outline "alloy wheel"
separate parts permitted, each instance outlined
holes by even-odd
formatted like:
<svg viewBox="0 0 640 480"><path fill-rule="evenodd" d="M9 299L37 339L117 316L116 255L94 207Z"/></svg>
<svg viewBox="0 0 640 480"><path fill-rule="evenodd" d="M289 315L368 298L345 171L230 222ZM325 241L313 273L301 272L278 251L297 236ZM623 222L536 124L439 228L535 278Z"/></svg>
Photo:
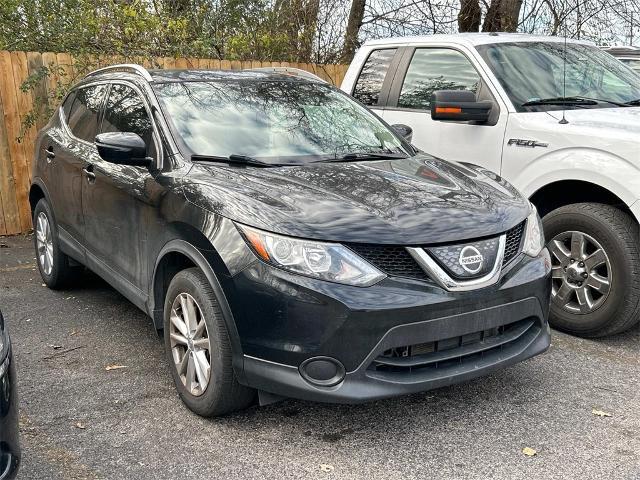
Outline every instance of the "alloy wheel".
<svg viewBox="0 0 640 480"><path fill-rule="evenodd" d="M184 386L191 395L198 396L202 395L206 390L210 380L211 366L211 345L203 313L194 298L189 293L181 293L173 301L170 316L170 342L174 366Z"/></svg>
<svg viewBox="0 0 640 480"><path fill-rule="evenodd" d="M36 221L36 241L38 260L39 264L45 274L50 275L53 268L53 246L52 235L50 225L48 218L44 212L40 212Z"/></svg>
<svg viewBox="0 0 640 480"><path fill-rule="evenodd" d="M610 292L612 275L611 264L605 251L597 240L585 233L577 231L568 231L556 235L547 245L552 257L552 301L558 307L572 314L587 314L596 310L604 303Z"/></svg>

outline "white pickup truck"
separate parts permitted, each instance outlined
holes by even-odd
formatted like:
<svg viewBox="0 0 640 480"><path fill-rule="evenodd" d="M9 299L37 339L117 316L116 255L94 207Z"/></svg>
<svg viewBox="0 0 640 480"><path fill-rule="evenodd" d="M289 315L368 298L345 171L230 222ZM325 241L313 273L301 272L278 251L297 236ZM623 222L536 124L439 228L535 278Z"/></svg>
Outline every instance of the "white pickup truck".
<svg viewBox="0 0 640 480"><path fill-rule="evenodd" d="M542 215L553 266L551 321L556 328L592 338L624 331L640 321L640 101L640 75L591 43L548 37L514 34L481 33L399 38L368 42L358 51L343 81L342 89L371 108L388 123L409 126L413 144L424 151L447 160L477 164L504 177L528 196Z"/></svg>

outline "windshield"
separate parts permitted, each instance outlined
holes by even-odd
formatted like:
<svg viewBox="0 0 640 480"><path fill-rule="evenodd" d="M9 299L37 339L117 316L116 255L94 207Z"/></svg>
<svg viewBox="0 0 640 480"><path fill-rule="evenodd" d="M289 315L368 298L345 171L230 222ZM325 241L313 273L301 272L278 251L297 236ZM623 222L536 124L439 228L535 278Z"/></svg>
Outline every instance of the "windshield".
<svg viewBox="0 0 640 480"><path fill-rule="evenodd" d="M168 113L175 129L193 155L224 157L232 155L251 157L272 163L301 164L324 159L337 158L354 153L399 153L407 154L400 139L373 114L346 95L327 85L316 83L282 80L226 80L202 82L176 82L156 84L154 86L161 103Z"/></svg>
<svg viewBox="0 0 640 480"><path fill-rule="evenodd" d="M563 66L564 52L564 44L559 42L517 42L481 45L476 48L492 70L509 96L518 111L556 110L566 108L582 108L615 107L605 101L623 103L640 99L640 75L621 63L609 54L589 45L568 43L566 47L566 89L563 88L564 70ZM522 106L527 102L558 97L583 97L602 101L589 104L565 105L542 105Z"/></svg>

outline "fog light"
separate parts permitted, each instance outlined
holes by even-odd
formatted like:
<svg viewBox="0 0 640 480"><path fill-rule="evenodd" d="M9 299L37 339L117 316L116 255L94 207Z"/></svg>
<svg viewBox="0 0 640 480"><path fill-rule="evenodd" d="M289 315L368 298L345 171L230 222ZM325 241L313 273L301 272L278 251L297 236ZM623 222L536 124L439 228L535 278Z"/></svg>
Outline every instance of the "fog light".
<svg viewBox="0 0 640 480"><path fill-rule="evenodd" d="M345 373L345 368L338 360L328 357L314 357L304 361L299 368L300 373L306 381L314 385L327 387L336 385L344 379Z"/></svg>

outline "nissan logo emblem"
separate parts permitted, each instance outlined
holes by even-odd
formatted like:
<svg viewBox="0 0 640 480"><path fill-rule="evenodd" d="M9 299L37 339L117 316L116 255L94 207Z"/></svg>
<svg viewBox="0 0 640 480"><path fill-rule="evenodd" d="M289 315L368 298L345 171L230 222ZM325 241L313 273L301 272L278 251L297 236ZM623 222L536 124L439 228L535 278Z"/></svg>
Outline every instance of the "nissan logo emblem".
<svg viewBox="0 0 640 480"><path fill-rule="evenodd" d="M478 273L481 269L483 265L484 258L477 248L470 246L465 246L460 253L459 259L459 263L463 269L469 273L474 274Z"/></svg>

